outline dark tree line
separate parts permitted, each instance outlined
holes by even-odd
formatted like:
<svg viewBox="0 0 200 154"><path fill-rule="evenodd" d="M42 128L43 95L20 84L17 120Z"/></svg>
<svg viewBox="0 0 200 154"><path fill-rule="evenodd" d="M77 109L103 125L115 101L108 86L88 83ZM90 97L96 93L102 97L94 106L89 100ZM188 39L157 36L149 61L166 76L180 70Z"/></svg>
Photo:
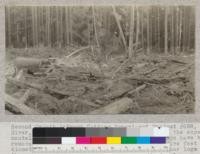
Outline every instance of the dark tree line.
<svg viewBox="0 0 200 154"><path fill-rule="evenodd" d="M34 6L14 7L10 6L5 8L6 14L6 47L20 48L39 47L58 47L60 48L75 45L97 45L106 50L109 46L119 46L131 55L135 53L137 50L144 49L149 53L155 51L175 54L179 52L188 51L195 48L195 8L192 6L97 6L81 6L83 7L73 6L69 7L63 6Z"/></svg>

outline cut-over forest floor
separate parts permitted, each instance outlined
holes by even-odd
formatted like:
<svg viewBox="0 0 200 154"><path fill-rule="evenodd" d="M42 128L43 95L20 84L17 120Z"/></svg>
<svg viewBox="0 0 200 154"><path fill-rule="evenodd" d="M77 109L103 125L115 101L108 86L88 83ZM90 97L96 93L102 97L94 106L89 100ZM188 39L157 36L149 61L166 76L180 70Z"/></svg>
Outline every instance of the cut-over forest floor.
<svg viewBox="0 0 200 154"><path fill-rule="evenodd" d="M134 58L129 59L122 55L118 55L106 57L99 54L98 50L86 47L81 51L74 54L70 54L82 48L74 47L70 47L67 49L6 49L6 62L5 77L6 75L5 104L6 110L15 114L179 114L194 113L195 104L194 81L194 73L195 69L194 54L183 54L172 56L173 55L155 54L146 55L141 52ZM34 72L25 73L19 78L13 77L16 67L13 63L16 57L27 57L39 59L39 58L46 59L49 63L43 67Z"/></svg>

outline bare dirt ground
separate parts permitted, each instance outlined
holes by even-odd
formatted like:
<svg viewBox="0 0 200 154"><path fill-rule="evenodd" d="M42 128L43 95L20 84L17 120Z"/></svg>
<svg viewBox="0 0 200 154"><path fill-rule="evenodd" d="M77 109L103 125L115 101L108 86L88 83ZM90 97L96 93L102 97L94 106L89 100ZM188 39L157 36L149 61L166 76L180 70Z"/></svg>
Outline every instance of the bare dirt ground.
<svg viewBox="0 0 200 154"><path fill-rule="evenodd" d="M22 86L9 81L6 82L6 88L5 92L15 98L20 99L28 89L32 92L24 103L27 106L44 114L81 114L100 113L94 111L103 108L105 108L114 102L119 101L123 98L127 98L132 101L125 108L113 113L113 114L177 114L194 113L195 102L194 89L194 55L180 55L174 56L159 54L146 55L141 52L136 58L128 59L121 55L118 55L105 60L100 56L95 57L96 53L89 52L91 50L81 52L75 56L68 58L65 57L77 48L72 47L67 50L63 49L8 49L6 52L6 78L12 76L14 69L13 60L17 57L46 58L56 58L56 62L47 67L45 71L41 71L42 75L23 74L23 83L28 83L29 85ZM11 105L6 103L6 109L16 114L23 114L15 108ZM112 113L102 111L102 114ZM34 85L39 85L39 88L35 88Z"/></svg>

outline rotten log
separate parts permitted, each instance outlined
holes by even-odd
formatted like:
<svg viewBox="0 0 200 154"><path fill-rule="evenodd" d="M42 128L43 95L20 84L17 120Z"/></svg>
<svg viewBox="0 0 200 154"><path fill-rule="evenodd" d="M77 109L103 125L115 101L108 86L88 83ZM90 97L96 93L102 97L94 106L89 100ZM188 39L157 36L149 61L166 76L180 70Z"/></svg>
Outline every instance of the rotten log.
<svg viewBox="0 0 200 154"><path fill-rule="evenodd" d="M24 104L23 103L21 99L17 99L7 94L5 94L4 97L6 108L12 108L11 110L15 112L27 115L27 114L32 115L38 115L43 113L40 113L40 112L33 109L29 107Z"/></svg>
<svg viewBox="0 0 200 154"><path fill-rule="evenodd" d="M108 105L96 110L89 112L89 114L118 114L124 112L130 108L133 103L133 102L130 98L126 97L124 98L123 98L112 103L111 103Z"/></svg>
<svg viewBox="0 0 200 154"><path fill-rule="evenodd" d="M37 90L45 92L50 94L54 96L61 97L69 96L68 95L68 94L64 92L58 90L52 89L51 88L42 86L38 84L30 83L23 81L16 80L12 78L7 78L7 82L11 82L10 83L18 86L22 88L28 88L26 87L37 89Z"/></svg>

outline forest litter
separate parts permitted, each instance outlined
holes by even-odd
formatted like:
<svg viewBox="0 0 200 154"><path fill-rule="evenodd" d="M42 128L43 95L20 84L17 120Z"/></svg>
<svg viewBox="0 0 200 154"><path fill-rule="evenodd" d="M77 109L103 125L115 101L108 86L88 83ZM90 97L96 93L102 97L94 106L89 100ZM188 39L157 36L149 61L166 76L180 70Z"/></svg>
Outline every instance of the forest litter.
<svg viewBox="0 0 200 154"><path fill-rule="evenodd" d="M6 87L6 109L11 112L17 114L150 114L159 113L157 114L181 113L181 114L194 112L194 104L195 100L194 93L194 62L194 55L186 55L170 56L161 54L151 55L140 54L136 57L132 58L126 58L126 56L120 55L106 59L100 56L92 56L98 54L97 48L92 48L87 46L75 50L68 54L60 57L44 56L39 59L34 57L30 58L23 56L15 58L14 63L20 63L15 65L7 64ZM19 68L13 68L19 66Z"/></svg>

